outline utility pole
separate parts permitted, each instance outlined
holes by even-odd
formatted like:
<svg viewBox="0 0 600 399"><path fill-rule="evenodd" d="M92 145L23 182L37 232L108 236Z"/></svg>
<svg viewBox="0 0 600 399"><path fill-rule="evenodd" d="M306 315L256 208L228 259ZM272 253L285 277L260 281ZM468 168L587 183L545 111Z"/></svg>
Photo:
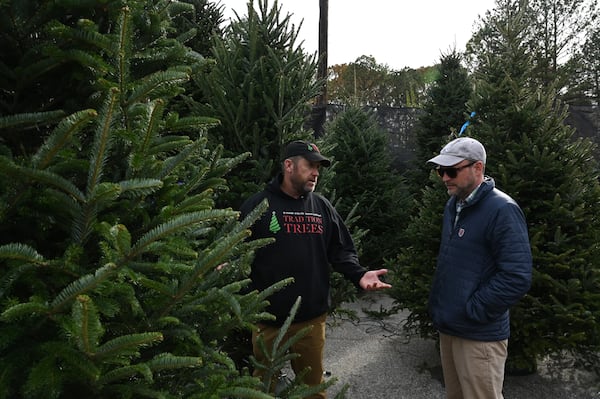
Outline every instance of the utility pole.
<svg viewBox="0 0 600 399"><path fill-rule="evenodd" d="M316 103L312 110L313 128L316 137L323 135L323 127L326 121L327 99L327 74L328 64L327 60L328 42L328 0L319 0L319 7L320 11L319 22L318 58L317 75L317 79L323 82L321 94L317 98Z"/></svg>

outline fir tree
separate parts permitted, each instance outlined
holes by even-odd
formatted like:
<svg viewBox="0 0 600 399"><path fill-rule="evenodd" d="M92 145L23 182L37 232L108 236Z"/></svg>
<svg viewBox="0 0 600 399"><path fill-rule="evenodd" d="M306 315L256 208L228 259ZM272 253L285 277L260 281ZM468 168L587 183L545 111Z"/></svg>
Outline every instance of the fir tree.
<svg viewBox="0 0 600 399"><path fill-rule="evenodd" d="M533 284L528 295L511 311L511 335L507 368L511 371L524 370L535 370L537 360L542 356L563 350L575 353L577 357L590 364L597 364L597 354L600 347L598 320L600 316L599 296L600 274L598 237L600 230L600 187L598 183L598 166L593 158L592 146L588 140L574 140L573 129L563 124L567 114L566 108L558 101L554 86L538 86L530 68L535 65L522 43L528 28L523 21L523 8L516 4L501 9L505 24L490 23L496 30L495 39L490 40L490 51L480 55L479 67L476 73L477 87L470 107L480 115L479 124L473 132L485 145L489 155L487 173L495 179L498 187L512 196L521 206L527 219L534 262Z"/></svg>
<svg viewBox="0 0 600 399"><path fill-rule="evenodd" d="M413 168L406 172L415 201L412 206L413 211L407 221L398 257L389 261L387 268L393 271L390 293L399 308L409 309L410 313L405 328L409 333L417 333L423 337L435 337L427 306L427 300L435 268L440 241L442 214L448 195L440 179L426 162L438 153L445 144L459 134L468 114L467 105L472 89L466 70L461 64L461 56L454 51L441 57L438 78L429 90L423 116L420 118L417 130L417 153ZM462 134L467 134L471 128Z"/></svg>
<svg viewBox="0 0 600 399"><path fill-rule="evenodd" d="M437 339L437 333L433 328L428 309L428 300L440 245L441 221L444 205L448 198L445 188L440 179L432 174L429 183L420 194L419 206L415 208L415 212L410 218L404 233L406 240L397 257L386 262L386 267L390 270L392 288L390 290L390 296L395 300L395 307L408 310L409 314L405 323L402 328L409 336L416 334L423 338L432 338Z"/></svg>
<svg viewBox="0 0 600 399"><path fill-rule="evenodd" d="M168 113L168 103L180 92L199 58L168 32L172 15L189 10L182 3L131 1L98 21L83 19L72 25L49 19L47 36L37 31L39 24L22 24L33 29L26 37L40 39L39 47L51 46L78 53L78 66L71 70L92 70L89 86L79 91L64 87L73 98L52 107L53 90L37 92L36 103L49 105L40 113L9 113L0 118L0 131L5 138L3 154L0 158L0 362L0 398L248 397L267 399L258 380L239 373L232 359L222 350L229 336L263 318L264 298L272 291L243 293L251 251L266 242L245 243L251 222L260 215L260 208L240 224L235 211L215 207L215 198L227 187L223 176L249 156L222 157L222 148L207 147L206 131L217 122L208 118ZM15 65L47 65L46 52L42 51L11 61ZM40 130L41 146L19 145L19 138L35 127ZM35 22L37 7L18 10ZM53 78L53 74L36 76L43 88ZM71 112L67 104L99 105ZM9 6L17 9L25 4L16 1Z"/></svg>
<svg viewBox="0 0 600 399"><path fill-rule="evenodd" d="M280 169L279 161L283 145L292 139L310 137L303 127L310 112L309 102L317 96L321 86L315 78L317 68L315 57L306 54L298 41L298 29L291 23L290 15L281 15L281 9L276 2L270 8L267 0L258 0L258 11L254 6L254 0L248 3L247 15L240 17L229 26L223 39L215 39L213 51L215 64L209 75L199 83L206 94L207 114L220 118L221 126L214 131L217 142L223 143L225 149L234 153L251 152L252 160L235 172L236 180L232 182L232 194L229 204L240 205L241 201L256 191Z"/></svg>
<svg viewBox="0 0 600 399"><path fill-rule="evenodd" d="M193 6L193 11L176 16L173 20L175 32L184 34L181 40L199 56L204 58L203 62L195 64L190 81L184 85L185 92L180 94L172 103L171 109L181 114L190 114L205 115L203 105L206 101L204 92L197 82L208 72L215 61L211 58L214 38L223 36L224 17L223 12L224 6L219 3L214 3L209 0L179 0Z"/></svg>
<svg viewBox="0 0 600 399"><path fill-rule="evenodd" d="M338 201L337 209L341 214L346 215L353 211L358 218L356 226L367 233L362 239L362 263L371 267L381 265L386 257L392 258L396 255L407 210L407 191L398 173L392 167L387 135L378 125L373 116L357 107L349 107L327 126L325 140L331 147L330 154L335 161L336 174L332 181Z"/></svg>
<svg viewBox="0 0 600 399"><path fill-rule="evenodd" d="M187 34L179 39L197 53L204 57L210 57L212 48L213 36L221 37L223 33L222 24L225 23L223 13L224 5L208 0L178 0L194 7L188 12L176 15L173 19L173 28L175 32Z"/></svg>
<svg viewBox="0 0 600 399"><path fill-rule="evenodd" d="M423 108L424 114L420 117L416 135L416 156L415 165L416 173L414 181L415 191L419 190L429 174L431 168L426 164L427 160L435 156L451 134L458 135L460 127L464 124L468 117L466 106L472 91L472 86L465 68L461 65L462 57L455 50L442 56L438 68L438 77L434 82L427 94L427 100Z"/></svg>

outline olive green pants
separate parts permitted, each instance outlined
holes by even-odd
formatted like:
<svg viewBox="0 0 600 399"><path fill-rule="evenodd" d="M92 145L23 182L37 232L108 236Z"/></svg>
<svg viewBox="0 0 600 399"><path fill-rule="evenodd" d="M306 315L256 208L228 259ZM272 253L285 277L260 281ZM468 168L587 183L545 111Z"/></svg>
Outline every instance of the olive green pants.
<svg viewBox="0 0 600 399"><path fill-rule="evenodd" d="M503 399L502 391L504 376L504 370L507 354L508 340L490 342L474 341L456 337L440 333L440 352L447 399Z"/></svg>
<svg viewBox="0 0 600 399"><path fill-rule="evenodd" d="M312 326L312 329L290 348L290 352L301 355L291 361L291 366L295 374L298 374L305 369L310 367L310 371L305 375L303 382L310 386L319 385L323 380L323 355L325 343L325 335L326 313L314 319L303 322L295 323L291 324L284 337L284 341L295 335L299 331L308 326ZM258 336L262 335L267 351L271 349L274 341L279 332L280 328L262 324L258 324L259 330L252 333L253 355L260 362L264 362L264 356L260 351L256 344ZM306 399L326 399L326 392L321 392ZM254 370L254 376L258 377L262 376L259 370Z"/></svg>

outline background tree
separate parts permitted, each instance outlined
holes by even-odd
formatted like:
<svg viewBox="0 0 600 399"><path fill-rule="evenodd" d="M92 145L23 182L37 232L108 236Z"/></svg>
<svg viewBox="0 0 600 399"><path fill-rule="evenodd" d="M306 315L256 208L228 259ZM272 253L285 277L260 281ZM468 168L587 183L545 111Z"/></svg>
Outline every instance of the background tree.
<svg viewBox="0 0 600 399"><path fill-rule="evenodd" d="M406 216L407 194L403 180L399 176L399 172L392 170L387 133L381 129L372 115L358 107L349 107L330 124L326 126L325 142L331 145L330 155L336 161L335 170L335 178L332 182L338 200L337 209L343 215L350 214L354 207L354 214L359 218L355 223L357 227L369 233L361 240L363 251L361 260L364 265L375 268L383 264L383 258L395 256L403 221Z"/></svg>
<svg viewBox="0 0 600 399"><path fill-rule="evenodd" d="M185 32L189 35L180 39L191 49L204 57L210 57L211 53L214 35L220 37L224 34L222 26L224 22L224 6L218 2L213 2L209 0L178 0L179 2L191 5L194 8L187 12L173 17L173 31L180 34Z"/></svg>
<svg viewBox="0 0 600 399"><path fill-rule="evenodd" d="M389 73L389 68L384 65L378 64L373 56L360 56L354 63L334 66L331 69L334 75L331 79L328 90L330 102L357 105L380 105L385 102L390 100L387 95L386 81Z"/></svg>
<svg viewBox="0 0 600 399"><path fill-rule="evenodd" d="M568 102L574 104L591 104L600 105L600 19L598 19L595 25L590 28L586 35L586 39L580 51L573 57L580 61L573 68L572 82L570 90L565 96Z"/></svg>
<svg viewBox="0 0 600 399"><path fill-rule="evenodd" d="M427 100L423 106L423 113L420 117L415 131L416 139L416 150L414 166L408 173L412 193L419 193L431 172L431 167L425 163L438 153L450 135L458 135L463 124L470 119L466 106L472 92L472 86L466 68L461 64L462 56L455 50L442 56L438 65L438 76L427 92Z"/></svg>
<svg viewBox="0 0 600 399"><path fill-rule="evenodd" d="M561 99L570 103L586 103L587 92L581 89L579 77L588 74L588 66L594 66L580 56L587 37L591 37L590 33L600 17L597 0L530 0L520 5L527 23L527 30L523 32L522 45L527 47L532 56L533 67L531 72L540 85L552 85ZM477 55L487 51L494 51L492 37L497 38L498 32L486 22L493 19L498 24L506 24L502 10L514 3L510 0L498 0L494 9L487 12L485 17L481 18L477 31L467 45L467 54L471 64L471 71L476 69ZM469 57L472 53L476 57Z"/></svg>
<svg viewBox="0 0 600 399"><path fill-rule="evenodd" d="M257 190L279 170L282 145L293 138L310 136L303 128L310 113L310 101L316 97L321 87L315 78L317 64L314 55L307 55L297 42L298 31L290 21L290 15L282 16L277 3L270 9L267 0L259 0L257 11L253 1L248 2L248 16L238 17L228 28L223 39L216 38L213 50L215 64L209 75L199 83L206 94L207 113L220 119L221 125L214 131L215 141L223 144L226 149L235 153L250 152L253 156L251 162L235 172L236 180L232 182L232 194L228 199L233 206L239 206L242 200Z"/></svg>
<svg viewBox="0 0 600 399"><path fill-rule="evenodd" d="M570 67L574 63L569 61L577 61L574 57L577 53L577 49L582 47L584 38L581 33L586 31L598 16L598 4L596 0L530 0L527 8L525 17L531 22L527 28L531 29L529 39L530 43L526 44L532 52L532 60L535 65L532 71L542 85L553 85L559 93L570 90L573 72Z"/></svg>
<svg viewBox="0 0 600 399"><path fill-rule="evenodd" d="M214 3L209 0L179 0L183 3L188 4L192 7L189 12L174 16L172 31L177 34L186 33L180 39L188 47L196 53L198 57L203 57L205 61L194 64L195 68L192 72L191 80L184 85L185 91L172 101L171 110L180 114L204 114L205 94L198 83L210 68L214 62L211 58L214 36L222 38L224 19L224 6L219 3Z"/></svg>
<svg viewBox="0 0 600 399"><path fill-rule="evenodd" d="M385 105L401 107L406 107L421 108L425 100L427 91L431 84L439 76L438 65L433 66L423 67L416 69L406 67L398 71L391 71L388 84L391 98L400 100Z"/></svg>
<svg viewBox="0 0 600 399"><path fill-rule="evenodd" d="M60 38L60 31L64 25L70 26L91 21L104 31L122 4L118 1L94 2L80 2L69 7L62 3L50 2L43 3L37 0L25 0L20 2L6 1L1 3L0 25L0 115L8 115L32 112L53 112L51 122L56 123L65 115L77 111L96 100L94 94L101 82L94 81L94 71L100 75L106 68L104 61L93 58L85 59L87 48L81 44L78 48L71 48L69 38ZM15 149L20 145L26 153L33 151L43 141L39 129L30 129L26 135L18 134L16 130L4 130L0 141ZM45 121L51 114L46 114Z"/></svg>
<svg viewBox="0 0 600 399"><path fill-rule="evenodd" d="M529 49L524 43L528 30L525 8L516 3L507 5L499 11L503 14L506 25L490 20L500 34L494 46L498 51L478 55L482 61L476 73L477 89L469 108L480 111L481 117L476 132L488 149L491 161L487 169L488 173L495 177L497 186L512 195L522 207L528 223L534 262L533 284L529 294L512 310L511 327L511 341L508 367L517 370L533 370L539 356L562 350L572 351L590 364L595 364L597 351L600 347L596 323L600 310L595 297L600 285L598 257L599 205L598 167L593 158L592 147L588 141L573 139L573 129L565 125L566 109L558 101L555 86L539 86L536 73L530 68L537 65L531 61Z"/></svg>
<svg viewBox="0 0 600 399"><path fill-rule="evenodd" d="M441 181L426 161L436 155L444 145L458 134L467 117L467 103L472 92L472 87L466 70L461 64L461 55L454 51L442 56L438 65L439 75L428 91L426 102L416 130L416 155L413 167L405 172L414 201L409 207L411 211L407 221L398 256L387 263L388 269L392 270L392 287L389 292L398 307L411 310L404 328L411 333L416 333L423 337L436 337L435 332L432 327L427 306L429 291L435 269L441 231L441 218L448 195ZM463 134L468 134L473 127L469 127Z"/></svg>
<svg viewBox="0 0 600 399"><path fill-rule="evenodd" d="M436 75L436 67L421 68L417 70L406 68L399 71L392 71L387 65L378 64L372 56L361 56L354 63L337 65L330 67L328 82L328 95L330 103L359 106L400 106L419 107L422 103L422 99L428 84L432 82Z"/></svg>

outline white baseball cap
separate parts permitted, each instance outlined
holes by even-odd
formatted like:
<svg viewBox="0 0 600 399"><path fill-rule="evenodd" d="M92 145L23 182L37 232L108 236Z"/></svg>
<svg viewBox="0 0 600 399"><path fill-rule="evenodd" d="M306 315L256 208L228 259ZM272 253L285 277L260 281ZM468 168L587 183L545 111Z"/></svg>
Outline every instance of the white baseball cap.
<svg viewBox="0 0 600 399"><path fill-rule="evenodd" d="M442 166L453 166L464 160L481 161L485 164L486 162L486 153L485 149L481 143L473 138L465 137L459 137L445 145L440 152L440 154L426 161L432 163Z"/></svg>

